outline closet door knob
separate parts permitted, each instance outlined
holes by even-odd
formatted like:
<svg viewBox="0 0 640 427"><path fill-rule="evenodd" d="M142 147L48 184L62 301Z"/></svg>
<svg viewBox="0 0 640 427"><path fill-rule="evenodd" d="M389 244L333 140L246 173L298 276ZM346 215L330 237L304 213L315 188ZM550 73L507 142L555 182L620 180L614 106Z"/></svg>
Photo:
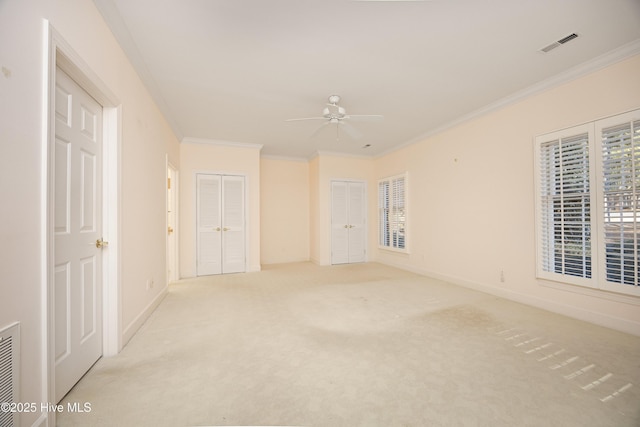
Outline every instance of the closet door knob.
<svg viewBox="0 0 640 427"><path fill-rule="evenodd" d="M110 244L109 243L108 241L104 241L103 238L99 238L101 239L97 239L95 243L96 247L97 248L101 249L106 247Z"/></svg>

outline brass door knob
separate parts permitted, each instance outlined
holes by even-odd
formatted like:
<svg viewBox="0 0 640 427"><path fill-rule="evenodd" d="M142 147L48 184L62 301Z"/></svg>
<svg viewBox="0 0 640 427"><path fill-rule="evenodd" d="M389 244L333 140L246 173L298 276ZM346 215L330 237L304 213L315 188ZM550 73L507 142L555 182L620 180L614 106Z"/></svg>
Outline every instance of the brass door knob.
<svg viewBox="0 0 640 427"><path fill-rule="evenodd" d="M97 248L101 249L107 247L109 243L108 241L104 241L103 238L98 238L95 243L96 247Z"/></svg>
<svg viewBox="0 0 640 427"><path fill-rule="evenodd" d="M174 230L170 225L168 228L168 234L171 234Z"/></svg>

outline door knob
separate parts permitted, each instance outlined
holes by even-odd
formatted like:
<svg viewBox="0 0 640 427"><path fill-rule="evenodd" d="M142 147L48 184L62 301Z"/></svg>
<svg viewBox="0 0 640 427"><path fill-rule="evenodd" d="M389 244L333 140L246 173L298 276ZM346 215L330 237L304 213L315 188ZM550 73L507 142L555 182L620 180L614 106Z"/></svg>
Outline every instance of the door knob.
<svg viewBox="0 0 640 427"><path fill-rule="evenodd" d="M218 227L213 231L218 231L218 232L222 230L220 229L222 228Z"/></svg>
<svg viewBox="0 0 640 427"><path fill-rule="evenodd" d="M349 226L345 224L344 227L345 228L349 228Z"/></svg>
<svg viewBox="0 0 640 427"><path fill-rule="evenodd" d="M229 231L229 228L225 227L224 226L223 231Z"/></svg>
<svg viewBox="0 0 640 427"><path fill-rule="evenodd" d="M168 228L168 234L171 234L174 230L170 225Z"/></svg>
<svg viewBox="0 0 640 427"><path fill-rule="evenodd" d="M98 238L95 243L96 247L97 248L101 249L107 247L109 243L108 241L104 241L103 238Z"/></svg>

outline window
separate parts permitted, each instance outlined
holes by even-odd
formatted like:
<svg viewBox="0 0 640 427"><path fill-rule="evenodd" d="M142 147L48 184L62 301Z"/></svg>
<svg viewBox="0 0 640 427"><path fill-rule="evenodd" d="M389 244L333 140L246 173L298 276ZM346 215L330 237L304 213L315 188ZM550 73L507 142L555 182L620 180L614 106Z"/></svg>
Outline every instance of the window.
<svg viewBox="0 0 640 427"><path fill-rule="evenodd" d="M543 142L540 147L541 167L541 206L544 217L541 222L542 263L545 271L585 278L590 278L592 273L591 264L591 204L589 170L588 132L573 136L556 138Z"/></svg>
<svg viewBox="0 0 640 427"><path fill-rule="evenodd" d="M538 137L536 141L538 252L538 276L547 279L640 296L640 110Z"/></svg>
<svg viewBox="0 0 640 427"><path fill-rule="evenodd" d="M604 239L606 276L608 281L629 285L640 286L640 241L639 237L640 227L640 119L601 129L602 147L603 202L601 207L603 215L603 227L602 234Z"/></svg>
<svg viewBox="0 0 640 427"><path fill-rule="evenodd" d="M385 248L406 251L406 174L396 176L387 178L379 181L378 188L379 230L379 246Z"/></svg>

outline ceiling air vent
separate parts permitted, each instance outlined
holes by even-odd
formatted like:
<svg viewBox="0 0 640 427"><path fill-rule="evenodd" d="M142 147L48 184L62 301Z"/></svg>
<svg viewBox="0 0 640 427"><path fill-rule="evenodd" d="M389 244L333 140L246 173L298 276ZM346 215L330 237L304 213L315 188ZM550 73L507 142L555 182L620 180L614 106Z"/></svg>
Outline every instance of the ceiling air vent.
<svg viewBox="0 0 640 427"><path fill-rule="evenodd" d="M552 50L578 37L577 33L573 33L571 34L566 36L540 49L541 52L547 53Z"/></svg>

